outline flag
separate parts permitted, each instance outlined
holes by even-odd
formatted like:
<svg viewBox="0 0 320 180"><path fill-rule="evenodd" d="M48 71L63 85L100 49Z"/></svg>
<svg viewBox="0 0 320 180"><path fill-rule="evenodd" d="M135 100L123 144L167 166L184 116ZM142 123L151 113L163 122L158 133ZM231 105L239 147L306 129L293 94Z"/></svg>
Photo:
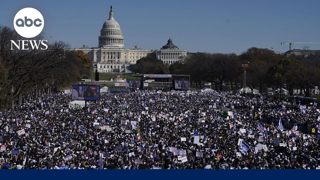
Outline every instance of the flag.
<svg viewBox="0 0 320 180"><path fill-rule="evenodd" d="M268 136L268 131L264 131L264 136L267 140Z"/></svg>
<svg viewBox="0 0 320 180"><path fill-rule="evenodd" d="M302 114L306 114L306 109L303 105L302 107L300 104L298 106Z"/></svg>
<svg viewBox="0 0 320 180"><path fill-rule="evenodd" d="M278 128L282 131L284 130L282 123L282 121L280 117L279 122Z"/></svg>
<svg viewBox="0 0 320 180"><path fill-rule="evenodd" d="M37 121L36 118L32 112L31 114L31 118L32 120Z"/></svg>
<svg viewBox="0 0 320 180"><path fill-rule="evenodd" d="M240 151L244 154L248 153L247 152L250 148L250 147L247 143L246 144L243 140L240 145Z"/></svg>
<svg viewBox="0 0 320 180"><path fill-rule="evenodd" d="M133 129L137 129L136 121L131 121L132 130Z"/></svg>
<svg viewBox="0 0 320 180"><path fill-rule="evenodd" d="M100 153L100 160L99 158L100 169L103 169L103 164L102 157L102 153Z"/></svg>
<svg viewBox="0 0 320 180"><path fill-rule="evenodd" d="M258 129L259 131L263 131L264 128L263 127L259 122L258 125Z"/></svg>
<svg viewBox="0 0 320 180"><path fill-rule="evenodd" d="M236 122L233 127L233 131L236 131Z"/></svg>

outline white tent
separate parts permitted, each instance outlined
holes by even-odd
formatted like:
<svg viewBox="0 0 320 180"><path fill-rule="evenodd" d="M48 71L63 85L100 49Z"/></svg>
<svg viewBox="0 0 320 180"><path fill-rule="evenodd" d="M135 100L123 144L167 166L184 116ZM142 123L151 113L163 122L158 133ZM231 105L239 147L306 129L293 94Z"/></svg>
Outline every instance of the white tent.
<svg viewBox="0 0 320 180"><path fill-rule="evenodd" d="M281 88L281 94L285 95L289 95L289 91L287 89ZM280 88L279 88L275 90L275 94L280 94Z"/></svg>
<svg viewBox="0 0 320 180"><path fill-rule="evenodd" d="M76 101L69 102L69 108L81 108L85 106L85 101L80 101L74 100Z"/></svg>
<svg viewBox="0 0 320 180"><path fill-rule="evenodd" d="M210 88L204 88L200 90L202 91L200 92L216 92L216 91Z"/></svg>
<svg viewBox="0 0 320 180"><path fill-rule="evenodd" d="M72 94L71 89L66 89L65 88L64 93L69 95Z"/></svg>
<svg viewBox="0 0 320 180"><path fill-rule="evenodd" d="M259 90L255 89L252 90L251 88L247 87L246 88L242 88L237 91L240 93L246 93L259 94Z"/></svg>
<svg viewBox="0 0 320 180"><path fill-rule="evenodd" d="M100 89L100 93L104 93L108 92L108 87L106 86Z"/></svg>

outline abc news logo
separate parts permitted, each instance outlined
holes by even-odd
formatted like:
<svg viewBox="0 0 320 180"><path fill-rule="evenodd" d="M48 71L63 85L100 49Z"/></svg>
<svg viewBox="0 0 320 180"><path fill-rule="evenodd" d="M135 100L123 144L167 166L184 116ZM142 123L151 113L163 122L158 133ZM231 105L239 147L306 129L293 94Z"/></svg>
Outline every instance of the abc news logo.
<svg viewBox="0 0 320 180"><path fill-rule="evenodd" d="M44 27L44 19L41 13L37 10L33 8L28 7L20 10L15 16L13 22L14 28L19 35L23 37L28 39L33 38L40 34L42 31ZM14 47L19 50L44 50L48 49L48 47L47 40L19 40L15 41L10 39L11 43L11 50L14 50Z"/></svg>

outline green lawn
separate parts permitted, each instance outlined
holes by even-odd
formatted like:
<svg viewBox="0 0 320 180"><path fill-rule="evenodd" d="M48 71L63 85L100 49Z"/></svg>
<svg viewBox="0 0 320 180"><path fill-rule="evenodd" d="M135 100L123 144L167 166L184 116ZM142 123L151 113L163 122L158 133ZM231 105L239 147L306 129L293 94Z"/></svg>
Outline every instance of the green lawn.
<svg viewBox="0 0 320 180"><path fill-rule="evenodd" d="M100 73L99 75L99 79L102 80L110 80L110 78L116 78L116 75L114 74L104 74ZM90 79L94 80L95 78L95 73L92 73L92 74Z"/></svg>

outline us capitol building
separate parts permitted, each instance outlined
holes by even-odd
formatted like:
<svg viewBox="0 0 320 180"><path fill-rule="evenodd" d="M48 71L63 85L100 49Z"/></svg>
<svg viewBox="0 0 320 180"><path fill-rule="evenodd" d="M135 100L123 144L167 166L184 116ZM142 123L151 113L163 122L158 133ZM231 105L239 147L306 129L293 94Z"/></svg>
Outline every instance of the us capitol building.
<svg viewBox="0 0 320 180"><path fill-rule="evenodd" d="M140 59L144 57L151 56L163 61L163 63L171 64L178 61L182 61L187 55L187 50L181 50L173 44L171 37L166 44L159 50L146 50L142 49L137 46L131 49L124 49L124 38L122 35L122 31L118 22L114 18L114 14L110 6L109 20L105 21L100 32L99 41L99 46L90 48L85 45L81 48L73 50L80 50L87 54L90 59L93 63L97 65L98 72L103 73L130 73L130 65L134 65Z"/></svg>

